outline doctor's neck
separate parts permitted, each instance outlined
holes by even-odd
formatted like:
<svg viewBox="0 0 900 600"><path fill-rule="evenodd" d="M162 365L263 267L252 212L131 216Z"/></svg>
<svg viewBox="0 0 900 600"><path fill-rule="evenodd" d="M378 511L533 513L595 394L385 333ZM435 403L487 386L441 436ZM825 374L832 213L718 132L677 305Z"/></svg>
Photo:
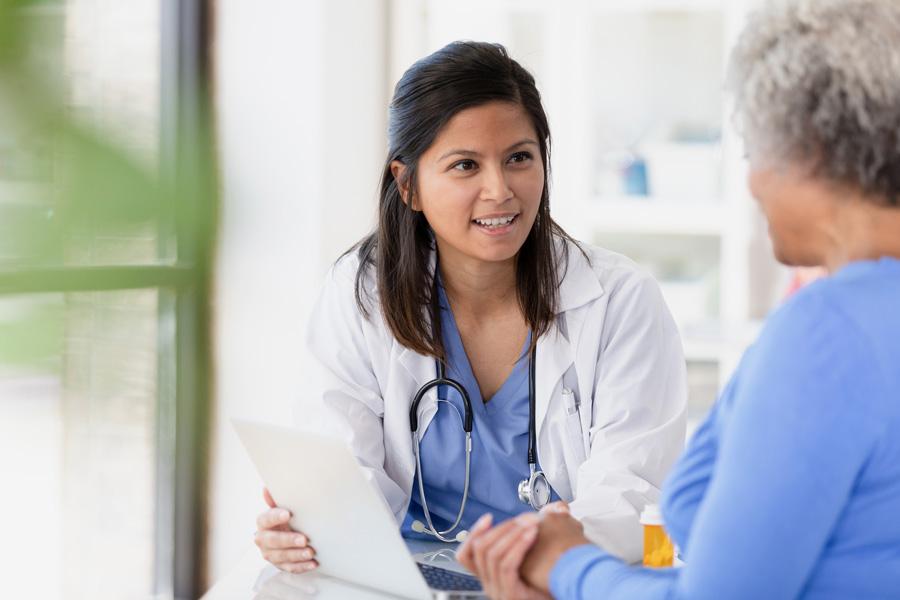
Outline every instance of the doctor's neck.
<svg viewBox="0 0 900 600"><path fill-rule="evenodd" d="M440 252L439 265L441 280L454 311L463 311L484 316L496 312L506 312L513 306L518 306L516 278L516 256L504 261L484 261L451 250Z"/></svg>

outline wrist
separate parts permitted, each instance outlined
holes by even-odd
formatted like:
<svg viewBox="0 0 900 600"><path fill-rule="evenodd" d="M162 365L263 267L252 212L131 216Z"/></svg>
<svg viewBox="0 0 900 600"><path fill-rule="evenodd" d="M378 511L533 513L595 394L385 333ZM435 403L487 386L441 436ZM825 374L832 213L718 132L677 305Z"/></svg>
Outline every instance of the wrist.
<svg viewBox="0 0 900 600"><path fill-rule="evenodd" d="M590 545L590 541L581 534L563 537L557 540L547 551L540 562L538 567L533 571L533 580L529 582L532 586L549 593L550 580L550 576L554 568L563 556L571 549L585 545Z"/></svg>

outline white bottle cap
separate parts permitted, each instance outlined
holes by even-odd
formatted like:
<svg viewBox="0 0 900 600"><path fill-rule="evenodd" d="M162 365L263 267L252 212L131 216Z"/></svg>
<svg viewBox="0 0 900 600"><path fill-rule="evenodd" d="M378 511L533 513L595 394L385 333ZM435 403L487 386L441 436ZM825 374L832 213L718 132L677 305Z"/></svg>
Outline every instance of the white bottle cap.
<svg viewBox="0 0 900 600"><path fill-rule="evenodd" d="M640 516L640 523L643 525L663 525L662 513L658 504L647 504L645 507Z"/></svg>

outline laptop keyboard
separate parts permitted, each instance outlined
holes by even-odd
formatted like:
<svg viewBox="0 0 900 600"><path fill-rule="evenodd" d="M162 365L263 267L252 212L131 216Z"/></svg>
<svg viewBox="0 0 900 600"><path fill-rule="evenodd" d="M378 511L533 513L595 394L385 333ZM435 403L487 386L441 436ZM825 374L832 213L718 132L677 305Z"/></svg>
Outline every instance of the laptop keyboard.
<svg viewBox="0 0 900 600"><path fill-rule="evenodd" d="M420 570L430 588L441 591L466 591L477 592L482 590L481 584L476 577L425 564L417 563Z"/></svg>

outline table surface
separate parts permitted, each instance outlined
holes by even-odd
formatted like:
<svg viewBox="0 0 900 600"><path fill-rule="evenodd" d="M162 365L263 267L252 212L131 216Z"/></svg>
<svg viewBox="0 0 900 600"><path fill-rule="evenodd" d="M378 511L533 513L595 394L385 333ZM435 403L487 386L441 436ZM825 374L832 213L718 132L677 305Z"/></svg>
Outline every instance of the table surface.
<svg viewBox="0 0 900 600"><path fill-rule="evenodd" d="M220 580L203 596L201 600L304 600L308 599L323 600L385 600L397 597L314 572L299 574L284 573L261 558L258 548L252 547L245 554L239 563L230 573ZM454 546L435 542L408 542L411 552L420 561L465 573L463 568L452 560Z"/></svg>

